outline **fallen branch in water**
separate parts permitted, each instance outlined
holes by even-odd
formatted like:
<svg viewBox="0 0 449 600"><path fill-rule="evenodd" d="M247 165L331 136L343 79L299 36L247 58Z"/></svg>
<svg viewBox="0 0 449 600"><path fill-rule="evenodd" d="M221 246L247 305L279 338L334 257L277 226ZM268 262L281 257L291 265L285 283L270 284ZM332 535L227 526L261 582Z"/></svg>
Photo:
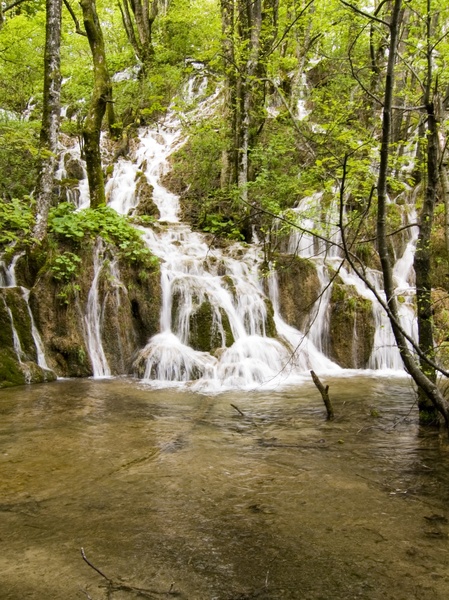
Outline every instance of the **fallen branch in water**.
<svg viewBox="0 0 449 600"><path fill-rule="evenodd" d="M230 405L243 417L246 415L235 405L231 403Z"/></svg>
<svg viewBox="0 0 449 600"><path fill-rule="evenodd" d="M83 548L81 548L81 554L83 559L90 568L97 572L100 576L106 580L107 584L107 595L108 599L111 598L113 593L119 591L128 592L153 600L159 599L161 595L168 595L175 596L180 595L174 591L174 582L172 583L168 592L163 593L122 583L117 582L109 578L88 559Z"/></svg>
<svg viewBox="0 0 449 600"><path fill-rule="evenodd" d="M325 387L313 370L310 371L314 383L317 388L320 392L327 411L327 420L334 420L334 413L332 404L328 394L329 388L328 384Z"/></svg>

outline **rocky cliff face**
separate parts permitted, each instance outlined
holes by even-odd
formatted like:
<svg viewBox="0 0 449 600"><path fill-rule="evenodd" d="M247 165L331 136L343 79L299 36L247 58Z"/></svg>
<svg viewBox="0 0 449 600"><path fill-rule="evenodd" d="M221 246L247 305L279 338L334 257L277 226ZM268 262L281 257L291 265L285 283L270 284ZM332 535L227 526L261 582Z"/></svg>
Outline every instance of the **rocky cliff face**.
<svg viewBox="0 0 449 600"><path fill-rule="evenodd" d="M0 387L51 380L57 376L66 377L92 376L94 370L89 346L88 319L88 304L94 281L93 247L87 244L80 253L81 263L78 276L71 282L62 282L55 279L49 266L50 261L40 258L41 265L36 266L35 256L25 256L18 262L17 271L18 284L30 286L29 302L24 298L23 287L0 288ZM100 341L112 375L129 374L136 353L159 328L160 300L159 272L146 272L137 266L118 262L112 247L105 247L101 256L96 285L98 318L100 327ZM34 318L34 325L40 334L49 370L39 367L31 320L30 311Z"/></svg>
<svg viewBox="0 0 449 600"><path fill-rule="evenodd" d="M354 286L345 284L338 275L331 283L331 293L325 316L328 320L329 339L326 344L329 348L329 357L340 366L344 368L366 368L373 349L375 330L371 301L359 295ZM288 324L304 332L310 325L310 316L314 305L318 300L321 292L321 288L315 264L312 260L285 255L278 262L279 300L280 311L283 318Z"/></svg>
<svg viewBox="0 0 449 600"><path fill-rule="evenodd" d="M0 388L5 387L30 383L37 383L54 380L57 376L51 371L38 365L38 351L33 334L33 326L26 299L20 286L0 289Z"/></svg>

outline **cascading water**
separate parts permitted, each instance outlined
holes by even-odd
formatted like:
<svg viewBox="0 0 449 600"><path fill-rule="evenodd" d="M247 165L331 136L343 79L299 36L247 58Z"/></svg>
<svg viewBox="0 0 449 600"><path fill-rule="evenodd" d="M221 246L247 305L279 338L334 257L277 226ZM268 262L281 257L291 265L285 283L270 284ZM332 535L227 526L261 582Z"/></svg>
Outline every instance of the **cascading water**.
<svg viewBox="0 0 449 600"><path fill-rule="evenodd" d="M346 268L340 254L341 237L337 225L331 225L338 222L338 216L336 212L329 209L327 213L327 237L331 243L327 243L311 233L304 233L302 230L315 231L319 225L314 219L312 215L320 213L320 193L303 200L296 211L301 217L301 229L291 235L288 246L288 252L314 261L321 286L321 293L311 314L308 336L321 351L327 353L326 343L329 338L328 316L330 304L331 289L329 271L337 272L344 284L353 287L359 296L371 300L375 332L372 352L367 367L374 370L403 370L403 365L387 315L375 295L360 278ZM416 227L408 227L409 236L403 254L399 256L394 265L393 273L399 305L399 311L402 327L412 339L417 340L417 329L415 313L413 308L414 282L413 258L418 233ZM368 268L365 272L370 283L377 291L381 298L385 299L381 272ZM416 222L416 213L413 202L405 207L403 213L404 227Z"/></svg>
<svg viewBox="0 0 449 600"><path fill-rule="evenodd" d="M159 179L166 169L168 156L181 143L179 122L172 113L157 130L143 129L139 131L140 143L131 162L122 159L107 188L109 206L126 215L135 207L134 189L137 171L143 171L154 190L153 199L160 212L161 227L143 228L143 236L150 249L161 261L162 307L160 319L160 333L151 338L136 362L140 375L146 380L168 384L196 380L196 388L220 389L235 387L251 387L278 383L312 368L319 370L339 370L338 366L325 357L303 334L285 324L279 314L264 292L260 277L261 253L257 245L247 248L237 243L226 251L210 248L204 236L194 232L186 225L179 222L179 198L163 187ZM205 331L197 331L200 317L207 326Z"/></svg>
<svg viewBox="0 0 449 600"><path fill-rule="evenodd" d="M111 372L103 347L101 336L103 316L103 308L99 299L99 282L104 256L104 248L100 239L95 248L93 260L94 274L89 293L87 303L84 319L84 331L86 344L92 364L93 376L98 378L111 377Z"/></svg>
<svg viewBox="0 0 449 600"><path fill-rule="evenodd" d="M329 359L329 320L332 284L331 272L336 271L345 285L352 286L360 296L371 300L375 327L374 345L368 369L403 369L388 319L371 290L345 267L340 253L341 241L337 213L327 206L323 237L316 236L318 214L322 230L321 193L305 199L296 210L301 215L304 232L292 234L287 251L315 262L322 293L312 308L304 333L288 325L281 317L278 305L278 283L274 272L267 279L269 297L265 292L260 276L262 257L257 243L247 247L237 243L226 251L208 246L206 236L196 233L179 220L179 198L162 186L161 179L168 167L167 160L171 153L183 143L180 121L174 112L169 112L164 122L155 129L143 128L139 130L139 146L133 150L132 160L120 158L106 186L107 204L121 214L132 214L138 206L137 182L142 175L153 190L153 200L159 212L159 223L151 228L141 227L143 238L151 250L161 261L162 307L160 317L160 332L149 340L135 361L135 369L144 380L167 385L190 382L196 389L250 388L293 380L310 369L336 372L342 369ZM106 377L112 374L102 346L103 308L99 296L99 281L103 251L99 244L94 253L94 274L85 314L84 333L95 377ZM401 301L401 316L404 328L415 336L414 315L410 300L412 283L410 276L416 237L413 233L403 254L396 263L394 272ZM199 73L187 85L185 104L191 106L194 97L205 93L208 80ZM88 205L87 182L84 178L75 202L79 209ZM191 114L203 117L213 104L217 95L198 104ZM382 290L378 271L369 271L369 278L377 290ZM79 159L77 147L70 150ZM62 159L60 176L64 176Z"/></svg>

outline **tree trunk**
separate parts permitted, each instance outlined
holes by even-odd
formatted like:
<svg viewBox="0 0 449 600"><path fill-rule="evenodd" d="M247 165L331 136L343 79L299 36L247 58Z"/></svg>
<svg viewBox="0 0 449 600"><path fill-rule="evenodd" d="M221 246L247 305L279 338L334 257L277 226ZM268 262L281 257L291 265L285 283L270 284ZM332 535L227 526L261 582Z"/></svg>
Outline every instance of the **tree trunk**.
<svg viewBox="0 0 449 600"><path fill-rule="evenodd" d="M435 356L434 347L431 290L431 257L430 248L431 234L438 181L438 135L433 103L428 103L427 108L427 180L426 191L420 217L419 233L414 260L414 266L416 277L416 291L419 346L428 358L434 360ZM420 419L423 424L436 423L438 419L436 408L428 397L424 390L418 389L418 402ZM422 372L434 383L436 382L436 373L434 368L421 357L420 362Z"/></svg>
<svg viewBox="0 0 449 600"><path fill-rule="evenodd" d="M408 345L405 337L399 325L400 321L397 302L394 292L393 273L387 243L386 219L387 183L389 160L389 146L391 130L391 119L395 64L397 52L397 41L400 24L401 4L402 0L394 0L390 29L390 44L386 77L382 125L382 133L378 189L377 240L382 269L384 286L389 316L394 335L405 367L419 388L429 399L443 417L449 429L449 405L443 397L436 384L421 369Z"/></svg>
<svg viewBox="0 0 449 600"><path fill-rule="evenodd" d="M159 0L122 0L119 4L123 22L128 39L142 63L144 72L148 69L149 64L154 55L154 51L152 39L152 28L159 11Z"/></svg>
<svg viewBox="0 0 449 600"><path fill-rule="evenodd" d="M60 95L61 85L60 62L61 26L62 0L46 0L46 40L44 64L44 97L42 123L40 138L41 164L36 193L37 214L33 235L38 240L42 240L46 236L48 214L52 203L54 174L57 164L57 148L59 131L60 111Z"/></svg>
<svg viewBox="0 0 449 600"><path fill-rule="evenodd" d="M108 71L102 32L96 9L95 0L80 0L85 28L92 54L94 70L94 87L89 109L83 128L83 137L90 196L90 205L94 208L105 204L105 194L104 179L101 160L100 145L101 128L104 116L107 110L110 129L113 130L114 120L112 97L112 88Z"/></svg>

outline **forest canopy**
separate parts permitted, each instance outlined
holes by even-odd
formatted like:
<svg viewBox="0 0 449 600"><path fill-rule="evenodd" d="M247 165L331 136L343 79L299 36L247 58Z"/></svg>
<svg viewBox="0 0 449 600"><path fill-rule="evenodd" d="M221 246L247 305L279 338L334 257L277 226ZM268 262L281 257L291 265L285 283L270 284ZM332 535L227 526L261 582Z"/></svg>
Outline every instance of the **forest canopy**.
<svg viewBox="0 0 449 600"><path fill-rule="evenodd" d="M434 328L432 288L448 292L449 182L447 171L448 38L449 2L432 0L375 0L365 3L342 0L152 0L119 0L115 5L102 0L17 0L1 7L0 54L0 222L4 231L2 245L32 245L55 233L49 225L56 206L69 200L75 177L53 180L58 166L58 144L78 139L87 170L91 209L105 215L106 181L119 157L128 157L140 127L162 123L169 110L180 114L186 141L171 158L171 171L165 183L181 196L183 216L191 225L220 239L262 243L265 270L275 268L292 228L314 235L341 250L352 270L365 280L367 267L381 271L386 295L385 304L406 368L448 422L449 410L436 388L437 372L445 373L442 348L448 335ZM400 325L391 264L397 249L404 245L404 228L418 228L415 268L419 343L415 345ZM209 97L212 108L206 118L191 117L194 104ZM189 83L202 91L195 100L181 93ZM413 223L403 221L405 204L415 214ZM73 219L73 211L65 210L64 218ZM319 197L318 204L306 200Z"/></svg>

